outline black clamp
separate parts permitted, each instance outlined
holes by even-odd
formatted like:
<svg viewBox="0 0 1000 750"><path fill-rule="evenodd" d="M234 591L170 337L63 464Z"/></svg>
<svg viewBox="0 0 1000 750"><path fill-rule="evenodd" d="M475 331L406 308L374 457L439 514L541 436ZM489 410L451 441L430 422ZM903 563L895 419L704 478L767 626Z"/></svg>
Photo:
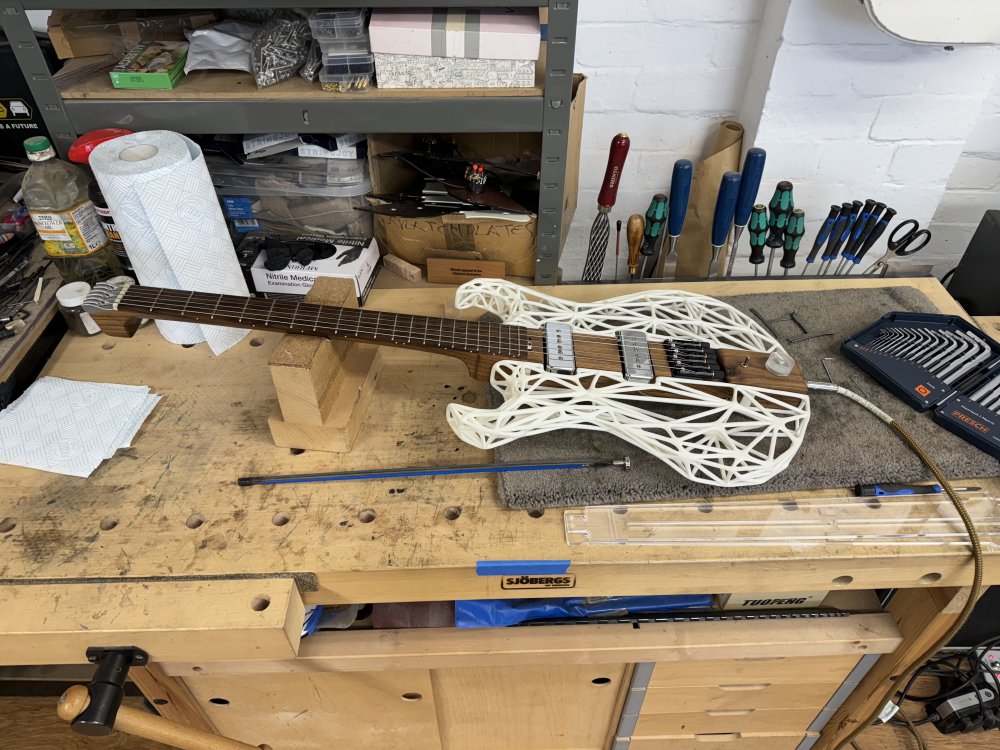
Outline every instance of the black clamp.
<svg viewBox="0 0 1000 750"><path fill-rule="evenodd" d="M72 729L79 734L93 736L103 736L111 733L124 696L124 686L131 666L145 666L150 658L146 652L136 647L92 647L87 649L86 654L88 661L97 667L93 678L87 686L90 700L88 705L72 722Z"/></svg>

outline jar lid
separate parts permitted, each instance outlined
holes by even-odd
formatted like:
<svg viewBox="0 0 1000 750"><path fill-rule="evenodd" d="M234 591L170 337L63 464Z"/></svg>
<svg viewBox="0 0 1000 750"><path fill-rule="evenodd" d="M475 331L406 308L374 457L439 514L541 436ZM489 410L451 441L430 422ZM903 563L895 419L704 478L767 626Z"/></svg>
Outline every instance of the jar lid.
<svg viewBox="0 0 1000 750"><path fill-rule="evenodd" d="M26 139L23 143L26 154L31 161L41 161L55 157L55 151L51 143L47 137L41 136L36 136Z"/></svg>
<svg viewBox="0 0 1000 750"><path fill-rule="evenodd" d="M58 302L63 306L69 308L75 307L81 305L91 290L90 284L82 281L65 284L57 290L55 295Z"/></svg>
<svg viewBox="0 0 1000 750"><path fill-rule="evenodd" d="M131 130L116 128L104 128L87 132L81 135L71 144L67 153L71 161L82 164L89 164L90 153L100 144L125 135L133 134Z"/></svg>

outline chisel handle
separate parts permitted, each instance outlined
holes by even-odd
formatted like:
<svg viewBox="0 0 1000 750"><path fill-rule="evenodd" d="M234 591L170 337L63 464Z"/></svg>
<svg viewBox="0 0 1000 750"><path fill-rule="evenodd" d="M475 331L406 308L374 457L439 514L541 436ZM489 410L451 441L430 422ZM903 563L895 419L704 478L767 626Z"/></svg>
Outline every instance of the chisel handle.
<svg viewBox="0 0 1000 750"><path fill-rule="evenodd" d="M712 226L711 243L713 247L720 247L725 244L733 219L737 197L741 181L740 173L735 172L726 172L722 177L715 207Z"/></svg>
<svg viewBox="0 0 1000 750"><path fill-rule="evenodd" d="M823 245L827 240L837 220L840 211L840 207L836 205L831 205L830 211L815 240L812 248L805 260L806 265L813 263Z"/></svg>
<svg viewBox="0 0 1000 750"><path fill-rule="evenodd" d="M734 225L743 227L747 226L759 188L766 159L766 151L761 148L755 147L748 150L744 160L741 176L741 180L734 215Z"/></svg>
<svg viewBox="0 0 1000 750"><path fill-rule="evenodd" d="M642 215L638 214L633 214L628 218L626 230L628 249L628 264L630 275L634 276L639 265L640 251L644 230L644 221Z"/></svg>
<svg viewBox="0 0 1000 750"><path fill-rule="evenodd" d="M681 233L686 217L691 189L693 172L693 163L686 159L681 159L674 162L670 189L668 213L668 237L678 237Z"/></svg>
<svg viewBox="0 0 1000 750"><path fill-rule="evenodd" d="M768 226L767 207L763 204L756 204L752 209L748 230L749 234L750 253L749 262L755 265L761 264L765 261L764 250L766 242Z"/></svg>
<svg viewBox="0 0 1000 750"><path fill-rule="evenodd" d="M794 209L788 223L785 233L783 248L783 254L780 262L780 266L787 269L795 268L795 257L800 245L801 239L805 232L805 217L803 209Z"/></svg>
<svg viewBox="0 0 1000 750"><path fill-rule="evenodd" d="M609 209L615 205L621 175L630 146L630 139L626 134L620 133L612 139L609 151L609 156L605 174L597 200L599 207Z"/></svg>
<svg viewBox="0 0 1000 750"><path fill-rule="evenodd" d="M855 264L859 264L870 249L884 232L896 214L896 210L888 207L879 221L868 235L859 251L856 252L853 261Z"/></svg>

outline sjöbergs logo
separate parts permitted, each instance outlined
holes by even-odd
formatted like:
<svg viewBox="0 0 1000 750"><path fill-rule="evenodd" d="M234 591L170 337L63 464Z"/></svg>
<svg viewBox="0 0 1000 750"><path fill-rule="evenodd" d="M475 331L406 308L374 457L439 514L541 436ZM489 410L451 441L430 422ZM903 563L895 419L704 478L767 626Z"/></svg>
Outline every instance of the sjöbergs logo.
<svg viewBox="0 0 1000 750"><path fill-rule="evenodd" d="M576 578L572 573L556 576L523 575L519 576L506 576L501 580L501 589L536 589L575 588Z"/></svg>

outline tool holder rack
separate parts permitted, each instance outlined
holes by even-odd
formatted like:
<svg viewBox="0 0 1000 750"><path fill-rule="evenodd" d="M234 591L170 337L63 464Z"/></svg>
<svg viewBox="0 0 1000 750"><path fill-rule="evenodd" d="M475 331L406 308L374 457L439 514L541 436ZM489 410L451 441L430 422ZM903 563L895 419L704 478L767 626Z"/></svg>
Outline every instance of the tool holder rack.
<svg viewBox="0 0 1000 750"><path fill-rule="evenodd" d="M25 11L51 8L52 0L10 0L0 11L0 25L10 42L33 97L57 150L63 155L79 133L98 128L120 126L136 130L164 129L187 133L337 132L541 132L542 140L535 283L546 286L557 283L562 230L564 195L572 94L578 0L436 0L434 7L480 8L499 7L548 7L546 66L542 93L532 96L429 96L417 89L409 96L379 97L377 90L360 97L328 94L320 89L298 98L272 98L266 90L253 97L237 99L186 99L183 86L163 98L99 98L63 99L56 88ZM151 10L212 9L262 7L356 7L358 3L329 0L303 3L280 0L65 0L56 5L65 10L102 9ZM427 0L366 0L365 7L428 8Z"/></svg>

